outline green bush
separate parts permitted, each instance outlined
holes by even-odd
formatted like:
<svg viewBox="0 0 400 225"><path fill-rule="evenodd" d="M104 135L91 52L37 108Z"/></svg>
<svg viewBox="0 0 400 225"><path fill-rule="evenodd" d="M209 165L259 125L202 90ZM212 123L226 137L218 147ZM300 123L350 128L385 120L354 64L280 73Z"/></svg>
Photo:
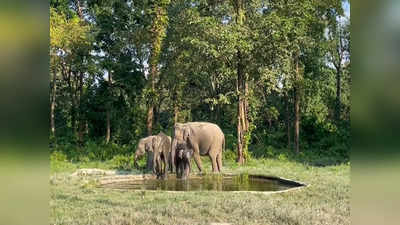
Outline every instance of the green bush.
<svg viewBox="0 0 400 225"><path fill-rule="evenodd" d="M226 149L223 153L223 160L231 161L235 161L237 157L237 153L235 151Z"/></svg>
<svg viewBox="0 0 400 225"><path fill-rule="evenodd" d="M50 155L50 161L56 162L57 161L61 162L65 162L67 161L67 157L63 152L57 151L53 151Z"/></svg>
<svg viewBox="0 0 400 225"><path fill-rule="evenodd" d="M112 160L114 156L119 155L133 155L135 147L134 145L118 145L114 143L105 144L101 141L88 141L82 146L67 142L62 144L58 144L56 148L50 148L51 155L54 151L55 152L63 153L67 160L74 162L102 161Z"/></svg>
<svg viewBox="0 0 400 225"><path fill-rule="evenodd" d="M133 155L131 156L117 155L112 158L111 163L113 164L113 168L121 170L132 170L134 165L134 159Z"/></svg>

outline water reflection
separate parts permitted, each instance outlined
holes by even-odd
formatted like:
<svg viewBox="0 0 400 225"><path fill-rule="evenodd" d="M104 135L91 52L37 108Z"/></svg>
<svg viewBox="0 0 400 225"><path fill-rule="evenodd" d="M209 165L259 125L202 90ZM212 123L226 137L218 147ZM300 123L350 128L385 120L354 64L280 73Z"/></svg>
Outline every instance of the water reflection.
<svg viewBox="0 0 400 225"><path fill-rule="evenodd" d="M123 189L146 190L157 190L180 191L262 191L278 191L300 186L302 185L292 182L286 182L282 180L274 178L268 178L261 176L257 176L245 174L238 175L231 176L213 175L206 175L199 177L192 177L186 180L177 179L173 176L169 176L169 179L165 180L161 180L153 179L115 183L102 186L108 188Z"/></svg>

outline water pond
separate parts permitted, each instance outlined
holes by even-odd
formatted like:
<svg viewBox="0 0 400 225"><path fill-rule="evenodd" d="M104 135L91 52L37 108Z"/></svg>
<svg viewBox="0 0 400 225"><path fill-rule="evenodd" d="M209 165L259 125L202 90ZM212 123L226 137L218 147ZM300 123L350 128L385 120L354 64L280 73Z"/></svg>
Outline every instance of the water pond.
<svg viewBox="0 0 400 225"><path fill-rule="evenodd" d="M170 175L167 180L147 179L135 180L111 183L102 185L103 188L121 189L144 190L180 191L245 191L268 192L281 191L297 187L303 186L303 184L270 176L241 174L237 175L194 175L185 180L177 179L174 175Z"/></svg>

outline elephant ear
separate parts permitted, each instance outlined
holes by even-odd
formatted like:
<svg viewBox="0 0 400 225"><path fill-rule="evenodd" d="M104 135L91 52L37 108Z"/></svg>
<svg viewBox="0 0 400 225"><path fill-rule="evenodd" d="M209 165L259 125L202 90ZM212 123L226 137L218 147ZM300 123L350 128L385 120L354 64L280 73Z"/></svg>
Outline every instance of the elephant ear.
<svg viewBox="0 0 400 225"><path fill-rule="evenodd" d="M153 149L158 149L158 148L160 141L160 137L157 136L152 139L152 143L153 151L155 150Z"/></svg>
<svg viewBox="0 0 400 225"><path fill-rule="evenodd" d="M156 147L157 143L157 136L156 136L152 138L151 143L153 149Z"/></svg>

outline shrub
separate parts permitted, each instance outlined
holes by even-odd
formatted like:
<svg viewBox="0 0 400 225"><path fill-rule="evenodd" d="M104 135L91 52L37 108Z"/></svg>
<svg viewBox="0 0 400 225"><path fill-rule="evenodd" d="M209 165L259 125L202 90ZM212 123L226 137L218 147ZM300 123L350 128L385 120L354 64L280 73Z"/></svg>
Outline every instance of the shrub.
<svg viewBox="0 0 400 225"><path fill-rule="evenodd" d="M87 156L82 155L80 156L79 156L78 160L79 162L88 163L91 161L89 157Z"/></svg>
<svg viewBox="0 0 400 225"><path fill-rule="evenodd" d="M223 153L223 159L229 161L235 161L237 157L237 153L235 151L231 150L225 150Z"/></svg>
<svg viewBox="0 0 400 225"><path fill-rule="evenodd" d="M50 155L50 160L54 162L58 161L61 162L65 162L67 161L67 157L63 152L57 151L53 151Z"/></svg>
<svg viewBox="0 0 400 225"><path fill-rule="evenodd" d="M281 161L288 161L288 158L286 154L282 153L278 155L278 159Z"/></svg>
<svg viewBox="0 0 400 225"><path fill-rule="evenodd" d="M117 155L112 158L111 163L113 164L113 168L123 170L132 170L133 168L134 159L133 155L131 156Z"/></svg>

